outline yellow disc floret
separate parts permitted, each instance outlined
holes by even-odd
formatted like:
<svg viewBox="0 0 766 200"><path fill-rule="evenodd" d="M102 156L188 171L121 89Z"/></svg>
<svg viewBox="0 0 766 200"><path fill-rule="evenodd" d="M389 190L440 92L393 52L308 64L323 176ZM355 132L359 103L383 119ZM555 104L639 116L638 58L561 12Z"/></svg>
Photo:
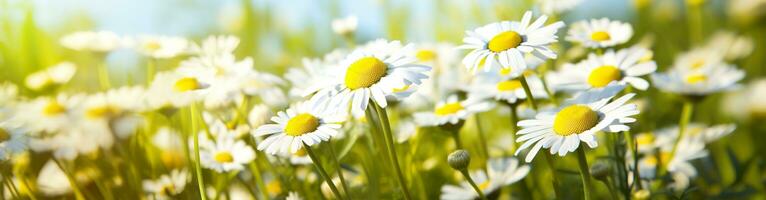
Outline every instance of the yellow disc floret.
<svg viewBox="0 0 766 200"><path fill-rule="evenodd" d="M600 42L610 40L611 38L610 34L608 32L604 31L596 31L591 34L591 39L594 41Z"/></svg>
<svg viewBox="0 0 766 200"><path fill-rule="evenodd" d="M215 161L216 161L220 163L229 163L233 162L233 156L230 152L224 151L214 154L216 155L214 157Z"/></svg>
<svg viewBox="0 0 766 200"><path fill-rule="evenodd" d="M507 81L502 81L498 83L497 82L496 89L499 91L510 91L518 89L522 87L522 85L520 81L516 80L505 80Z"/></svg>
<svg viewBox="0 0 766 200"><path fill-rule="evenodd" d="M367 87L371 86L379 81L385 75L388 68L386 64L379 59L374 57L364 57L352 63L348 68L346 72L345 80L345 85L350 89L355 89Z"/></svg>
<svg viewBox="0 0 766 200"><path fill-rule="evenodd" d="M590 85L597 88L603 87L609 84L610 82L615 81L622 79L622 73L617 67L610 65L605 65L592 70L587 80Z"/></svg>
<svg viewBox="0 0 766 200"><path fill-rule="evenodd" d="M435 113L437 115L442 116L447 115L454 114L464 109L464 107L458 102L454 103L448 103L443 105L443 106L436 108Z"/></svg>
<svg viewBox="0 0 766 200"><path fill-rule="evenodd" d="M523 39L520 34L514 31L508 31L495 35L488 43L488 49L494 52L499 52L518 47L522 42Z"/></svg>
<svg viewBox="0 0 766 200"><path fill-rule="evenodd" d="M435 59L437 56L436 52L432 50L421 50L416 53L416 58L420 61L424 61L422 62L435 60Z"/></svg>
<svg viewBox="0 0 766 200"><path fill-rule="evenodd" d="M556 134L563 136L567 136L573 134L578 134L586 131L594 127L598 122L599 118L598 113L594 111L589 107L585 105L572 105L563 109L556 114L553 125L553 129Z"/></svg>
<svg viewBox="0 0 766 200"><path fill-rule="evenodd" d="M690 84L695 84L706 81L707 80L707 76L703 74L692 74L687 76L686 75L685 81Z"/></svg>
<svg viewBox="0 0 766 200"><path fill-rule="evenodd" d="M287 135L292 136L298 136L315 131L319 126L319 120L314 116L310 114L306 113L302 113L290 119L285 126L284 131Z"/></svg>
<svg viewBox="0 0 766 200"><path fill-rule="evenodd" d="M66 108L57 101L53 100L51 101L49 101L43 108L43 114L47 116L52 116L64 113L65 111L66 113Z"/></svg>
<svg viewBox="0 0 766 200"><path fill-rule="evenodd" d="M203 88L199 81L195 78L191 77L186 77L177 80L174 85L174 90L178 92L185 92L199 89Z"/></svg>

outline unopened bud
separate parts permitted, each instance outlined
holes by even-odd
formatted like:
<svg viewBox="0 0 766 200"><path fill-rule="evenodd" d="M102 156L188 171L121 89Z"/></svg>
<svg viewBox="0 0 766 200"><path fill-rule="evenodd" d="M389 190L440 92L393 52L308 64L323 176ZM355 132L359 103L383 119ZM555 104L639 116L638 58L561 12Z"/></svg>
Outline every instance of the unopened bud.
<svg viewBox="0 0 766 200"><path fill-rule="evenodd" d="M467 168L470 163L470 154L465 150L459 149L449 154L448 159L448 164L454 169L459 170L463 170L467 169Z"/></svg>

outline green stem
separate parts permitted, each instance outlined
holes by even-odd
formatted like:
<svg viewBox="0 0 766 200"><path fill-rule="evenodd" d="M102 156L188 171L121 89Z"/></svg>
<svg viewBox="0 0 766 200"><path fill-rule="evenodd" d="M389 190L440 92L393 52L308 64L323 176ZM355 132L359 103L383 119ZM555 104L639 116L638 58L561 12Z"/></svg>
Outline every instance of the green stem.
<svg viewBox="0 0 766 200"><path fill-rule="evenodd" d="M200 199L205 200L207 199L207 197L204 185L204 180L201 167L199 145L199 138L198 121L197 117L198 112L196 106L193 102L190 107L190 111L192 128L192 133L195 161L193 164L193 168L194 168L200 194Z"/></svg>
<svg viewBox="0 0 766 200"><path fill-rule="evenodd" d="M543 153L543 154L551 172L551 175L553 179L554 199L556 199L560 196L559 193L559 187L560 185L559 180L557 176L557 172L555 167L555 163L554 162L551 154L547 153Z"/></svg>
<svg viewBox="0 0 766 200"><path fill-rule="evenodd" d="M108 67L106 63L106 59L105 55L98 55L99 59L98 60L99 63L97 67L99 81L101 88L101 89L106 90L110 88L111 88L109 74Z"/></svg>
<svg viewBox="0 0 766 200"><path fill-rule="evenodd" d="M377 112L381 127L389 154L389 158L390 158L396 172L396 177L398 181L399 185L402 189L405 199L409 200L412 199L404 179L404 176L400 167L395 147L395 145L388 118L387 114L385 109L380 107L377 103L371 103Z"/></svg>
<svg viewBox="0 0 766 200"><path fill-rule="evenodd" d="M347 197L351 196L350 195L350 191L348 187L344 176L342 172L342 168L340 162L340 158L339 160L334 149L333 144L331 140L328 140L328 144L330 151L331 156L334 161L336 165L338 175L343 189L346 196Z"/></svg>
<svg viewBox="0 0 766 200"><path fill-rule="evenodd" d="M450 130L450 132L452 135L456 145L456 149L464 149L461 141L459 133L459 129L455 130Z"/></svg>
<svg viewBox="0 0 766 200"><path fill-rule="evenodd" d="M333 182L331 178L322 166L320 160L318 159L313 151L310 146L303 143L303 146L306 150L309 156L313 162L316 168L320 173L320 174L331 189L336 198L340 199L344 199Z"/></svg>
<svg viewBox="0 0 766 200"><path fill-rule="evenodd" d="M678 146L680 142L685 136L685 129L691 118L694 106L693 102L688 100L684 102L682 110L681 117L679 121L678 134L678 136L673 146L672 150L670 154L670 158L674 158L673 157L677 151ZM660 170L659 176L660 175L664 175L667 169L665 167L659 166Z"/></svg>
<svg viewBox="0 0 766 200"><path fill-rule="evenodd" d="M7 183L6 186L11 194L11 195L13 198L11 199L21 199L20 196L20 195L10 175L3 175L4 181L5 182Z"/></svg>
<svg viewBox="0 0 766 200"><path fill-rule="evenodd" d="M590 174L586 156L585 153L584 147L580 146L577 150L578 159L578 163L582 180L583 185L584 199L587 200L593 199L591 197L592 193L592 189L591 174Z"/></svg>
<svg viewBox="0 0 766 200"><path fill-rule="evenodd" d="M523 74L519 76L519 79L521 83L525 93L527 97L526 98L527 101L534 110L537 111L538 109L537 105L533 96L531 92L530 86L526 80L525 76Z"/></svg>
<svg viewBox="0 0 766 200"><path fill-rule="evenodd" d="M470 176L466 169L461 170L459 171L464 175L466 179L477 193L478 193L480 199L485 200L487 200L486 196L485 196L481 190Z"/></svg>
<svg viewBox="0 0 766 200"><path fill-rule="evenodd" d="M627 144L633 156L632 155L633 161L633 172L634 178L633 185L635 185L639 190L643 189L643 185L641 184L640 183L640 176L638 168L638 158L637 143L630 131L626 131L624 132L627 143Z"/></svg>
<svg viewBox="0 0 766 200"><path fill-rule="evenodd" d="M265 185L266 185L256 161L249 163L249 167L255 178L256 184L260 191L263 196L263 199L269 199L269 194L267 190Z"/></svg>
<svg viewBox="0 0 766 200"><path fill-rule="evenodd" d="M516 142L516 134L518 130L517 124L518 122L517 104L508 104L510 109L510 119L511 139L512 139L511 146L511 152L515 152L517 147Z"/></svg>
<svg viewBox="0 0 766 200"><path fill-rule="evenodd" d="M489 146L485 137L485 135L481 124L480 115L478 112L474 117L478 134L478 135L481 145L482 152L485 159L486 160L490 159L489 158L489 153L488 146Z"/></svg>
<svg viewBox="0 0 766 200"><path fill-rule="evenodd" d="M151 85L152 80L153 82L155 71L156 73L157 63L158 63L157 59L153 58L149 58L149 60L147 64L146 75L146 83L147 85Z"/></svg>

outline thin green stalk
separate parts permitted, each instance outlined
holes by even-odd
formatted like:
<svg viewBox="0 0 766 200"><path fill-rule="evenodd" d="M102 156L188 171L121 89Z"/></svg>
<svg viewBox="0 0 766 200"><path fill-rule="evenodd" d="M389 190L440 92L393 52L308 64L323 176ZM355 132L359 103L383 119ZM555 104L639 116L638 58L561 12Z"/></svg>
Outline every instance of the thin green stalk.
<svg viewBox="0 0 766 200"><path fill-rule="evenodd" d="M150 85L154 78L155 73L157 68L157 63L158 63L157 59L153 58L149 58L149 60L147 64L146 75L146 84L149 85Z"/></svg>
<svg viewBox="0 0 766 200"><path fill-rule="evenodd" d="M405 197L408 200L412 199L404 179L404 176L400 167L396 151L393 137L387 115L385 109L380 107L377 103L372 103L378 115L378 119L380 120L381 127L389 154L389 158L390 158L396 172L396 177L398 181L400 187L401 187Z"/></svg>
<svg viewBox="0 0 766 200"><path fill-rule="evenodd" d="M678 136L673 146L672 150L670 154L670 158L672 158L677 151L678 146L680 142L685 136L685 129L691 118L694 106L693 102L688 100L684 102L682 110L681 117L679 121ZM667 169L665 167L659 166L658 167L660 172L659 175L664 175Z"/></svg>
<svg viewBox="0 0 766 200"><path fill-rule="evenodd" d="M606 177L605 181L603 182L607 187L607 188L609 191L611 198L616 200L619 199L618 195L616 194L616 190L614 187L613 182L611 177ZM628 199L630 198L626 198L626 200Z"/></svg>
<svg viewBox="0 0 766 200"><path fill-rule="evenodd" d="M266 185L259 168L257 165L256 161L249 163L249 167L252 173L255 177L256 185L263 196L263 199L267 199L269 198L269 194L267 190L265 185Z"/></svg>
<svg viewBox="0 0 766 200"><path fill-rule="evenodd" d="M330 151L331 156L334 161L336 165L338 175L346 197L350 197L350 191L348 187L344 176L342 172L342 168L340 162L340 158L339 160L334 149L333 144L331 140L328 140L328 144Z"/></svg>
<svg viewBox="0 0 766 200"><path fill-rule="evenodd" d="M527 97L526 99L527 101L534 110L537 111L538 109L537 105L533 96L531 92L530 86L526 80L525 75L524 76L523 74L519 76L519 79L521 83L525 93Z"/></svg>
<svg viewBox="0 0 766 200"><path fill-rule="evenodd" d="M452 135L456 145L456 149L464 149L460 137L459 133L459 129L455 130L449 130Z"/></svg>
<svg viewBox="0 0 766 200"><path fill-rule="evenodd" d="M66 176L71 186L71 187L76 199L79 200L84 200L85 198L77 185L78 185L75 179L71 173L69 172L71 171L66 170L60 161L57 160L59 159L53 158L53 160L64 173Z"/></svg>
<svg viewBox="0 0 766 200"><path fill-rule="evenodd" d="M478 186L470 176L467 170L465 169L459 171L464 175L466 179L477 193L478 194L480 199L484 200L488 200L487 199L486 197Z"/></svg>
<svg viewBox="0 0 766 200"><path fill-rule="evenodd" d="M321 162L317 157L309 145L304 144L303 145L317 170L319 171L321 176L325 179L325 181L331 189L336 198L340 199L344 199L333 182L332 179L321 165Z"/></svg>
<svg viewBox="0 0 766 200"><path fill-rule="evenodd" d="M517 104L508 104L510 109L510 119L511 139L512 139L511 146L511 152L515 152L517 148L516 141L516 134L518 130L517 124L518 122Z"/></svg>
<svg viewBox="0 0 766 200"><path fill-rule="evenodd" d="M582 180L583 185L584 199L588 200L592 199L592 188L591 174L590 174L586 156L585 153L584 146L583 148L582 146L577 149L578 163Z"/></svg>
<svg viewBox="0 0 766 200"><path fill-rule="evenodd" d="M195 104L194 103L190 105L190 110L192 129L193 146L194 150L195 162L193 162L193 167L195 171L195 175L197 179L198 187L200 194L200 199L205 200L207 199L207 197L204 185L204 180L202 172L199 147L199 138L198 121L197 117L198 112Z"/></svg>
<svg viewBox="0 0 766 200"><path fill-rule="evenodd" d="M630 131L625 131L624 133L627 141L627 144L633 156L632 155L633 161L633 166L634 184L632 185L636 185L638 190L644 189L643 188L642 184L640 184L640 176L638 168L638 158L637 143Z"/></svg>
<svg viewBox="0 0 766 200"><path fill-rule="evenodd" d="M543 154L551 172L551 175L553 179L553 182L554 196L555 194L554 199L556 199L560 196L559 193L559 187L560 185L559 180L557 176L557 172L555 168L555 164L553 160L552 155L548 153L543 153Z"/></svg>
<svg viewBox="0 0 766 200"><path fill-rule="evenodd" d="M15 185L9 175L3 175L4 179L4 182L8 183L6 185L6 186L11 194L11 195L13 198L14 199L21 199L20 195Z"/></svg>
<svg viewBox="0 0 766 200"><path fill-rule="evenodd" d="M489 146L485 137L485 135L481 124L480 115L478 112L474 117L478 134L479 140L480 140L482 152L485 159L486 160L490 159L489 158L489 153L488 146Z"/></svg>
<svg viewBox="0 0 766 200"><path fill-rule="evenodd" d="M98 59L98 64L97 68L98 77L101 88L101 89L105 90L111 88L111 85L109 75L108 67L106 63L106 55L97 55Z"/></svg>

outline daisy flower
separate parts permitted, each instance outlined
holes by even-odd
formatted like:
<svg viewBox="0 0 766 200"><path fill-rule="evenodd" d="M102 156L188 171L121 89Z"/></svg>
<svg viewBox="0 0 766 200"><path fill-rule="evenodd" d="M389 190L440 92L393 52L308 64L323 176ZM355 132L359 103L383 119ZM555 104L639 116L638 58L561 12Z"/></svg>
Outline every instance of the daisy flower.
<svg viewBox="0 0 766 200"><path fill-rule="evenodd" d="M703 70L709 68L715 67L719 65L723 62L723 58L722 53L718 51L713 48L696 48L678 55L673 64L673 69L687 70L691 71L698 70Z"/></svg>
<svg viewBox="0 0 766 200"><path fill-rule="evenodd" d="M126 138L135 132L139 125L143 123L144 119L137 113L146 106L140 101L134 99L142 99L145 94L144 88L139 86L123 87L106 91L106 92L94 94L86 97L78 114L82 117L80 125L84 128L86 133L99 134L106 135L111 137L112 133L122 139Z"/></svg>
<svg viewBox="0 0 766 200"><path fill-rule="evenodd" d="M186 76L174 71L168 71L157 73L148 90L146 96L146 102L150 109L161 109L169 107L179 108L187 106L194 102L203 98L210 84L202 81L202 80L196 77Z"/></svg>
<svg viewBox="0 0 766 200"><path fill-rule="evenodd" d="M573 24L567 35L567 40L581 44L584 46L592 48L604 48L611 47L626 43L633 36L633 29L630 24L606 18L602 18L600 19L592 19L590 20L577 22Z"/></svg>
<svg viewBox="0 0 766 200"><path fill-rule="evenodd" d="M202 166L220 173L230 171L243 169L245 164L252 162L255 158L255 153L252 148L248 146L245 142L235 139L233 135L218 134L215 141L203 140L200 141L200 162ZM200 134L199 137L207 137L203 134Z"/></svg>
<svg viewBox="0 0 766 200"><path fill-rule="evenodd" d="M646 57L651 57L651 51L640 47L634 47L617 51L608 50L602 55L598 55L591 53L588 58L576 64L565 64L559 72L554 72L548 78L553 88L570 91L580 91L595 88L601 88L606 86L613 81L623 85L629 85L640 90L646 90L649 86L649 82L640 77L652 73L656 70L657 66L655 62L650 60L645 60Z"/></svg>
<svg viewBox="0 0 766 200"><path fill-rule="evenodd" d="M338 64L344 57L346 53L346 49L336 49L321 58L304 58L302 61L302 68L289 68L284 77L291 83L289 94L296 97L306 97L314 94L324 88L331 87L334 76L334 72L341 70Z"/></svg>
<svg viewBox="0 0 766 200"><path fill-rule="evenodd" d="M78 51L107 52L114 50L123 46L125 42L123 38L117 35L116 33L108 31L82 31L78 32L72 33L61 38L60 41L61 45L67 48Z"/></svg>
<svg viewBox="0 0 766 200"><path fill-rule="evenodd" d="M469 87L469 97L471 97L483 99L492 98L498 101L505 102L509 104L514 104L522 101L526 98L526 94L522 86L522 83L518 80L493 74L489 75L479 76ZM530 74L525 76L530 88L532 94L535 99L540 99L547 98L548 96L543 85L542 81L538 76Z"/></svg>
<svg viewBox="0 0 766 200"><path fill-rule="evenodd" d="M627 131L631 128L625 124L637 121L632 116L639 113L636 104L626 104L626 102L636 94L630 93L615 99L616 94L623 90L624 86L618 85L612 85L599 89L594 89L583 92L573 98L566 101L563 106L553 111L543 111L537 114L534 119L519 121L518 126L522 128L517 134L517 142L525 142L515 151L516 156L523 150L533 147L526 155L525 161L530 163L541 148L550 149L550 153L562 156L569 152L574 152L580 145L580 141L584 142L591 148L595 148L597 144L595 133L600 131L613 132Z"/></svg>
<svg viewBox="0 0 766 200"><path fill-rule="evenodd" d="M200 45L196 44L191 44L191 52L199 56L210 56L228 54L232 54L239 44L240 40L237 37L229 35L217 35L215 36L210 36L204 39Z"/></svg>
<svg viewBox="0 0 766 200"><path fill-rule="evenodd" d="M190 180L190 176L189 172L185 169L175 169L168 174L164 174L155 180L143 180L143 189L153 197L153 199L174 199L173 197L181 193L184 189L186 185Z"/></svg>
<svg viewBox="0 0 766 200"><path fill-rule="evenodd" d="M139 36L136 43L134 47L138 52L146 56L157 59L161 59L172 58L185 53L189 50L189 41L182 37L160 36L148 35L143 36Z"/></svg>
<svg viewBox="0 0 766 200"><path fill-rule="evenodd" d="M257 149L273 155L289 153L293 154L297 152L302 148L304 144L310 146L321 142L326 141L335 136L341 131L341 123L345 120L344 116L337 114L323 106L318 105L317 102L307 101L294 104L285 111L281 111L271 119L275 124L270 124L262 125L252 132L255 137L268 135L268 137L259 143Z"/></svg>
<svg viewBox="0 0 766 200"><path fill-rule="evenodd" d="M77 119L75 112L82 103L84 96L82 95L74 95L70 96L65 94L60 94L55 97L39 97L27 102L23 102L19 104L17 110L22 112L16 112L13 121L20 123L30 131L33 135L37 135L46 133L53 134L71 128Z"/></svg>
<svg viewBox="0 0 766 200"><path fill-rule="evenodd" d="M70 81L70 80L74 75L76 71L76 67L73 63L69 62L62 62L55 65L40 71L32 73L25 78L25 86L33 90L40 90L51 87L51 86L62 85Z"/></svg>
<svg viewBox="0 0 766 200"><path fill-rule="evenodd" d="M160 155L160 159L165 166L169 168L178 167L183 167L185 163L185 156L183 150L183 141L180 135L180 133L173 129L165 126L158 129L154 135L151 140L152 144L157 147L161 151Z"/></svg>
<svg viewBox="0 0 766 200"><path fill-rule="evenodd" d="M402 88L412 85L420 85L424 79L429 78L426 74L431 68L427 66L412 64L417 60L412 55L413 45L402 46L399 41L377 40L355 50L340 62L340 76L335 77L332 86L324 89L312 98L319 101L330 99L332 107L344 110L349 107L354 117L362 117L371 100L384 109L388 104L386 96L394 94L396 88Z"/></svg>
<svg viewBox="0 0 766 200"><path fill-rule="evenodd" d="M718 50L722 54L724 59L728 61L731 61L744 58L748 56L753 52L755 43L752 38L734 33L729 31L717 31L712 35L710 40L705 44L705 48L709 49Z"/></svg>
<svg viewBox="0 0 766 200"><path fill-rule="evenodd" d="M483 67L485 71L494 68L510 68L512 73L516 76L528 68L524 60L525 54L529 53L541 59L555 59L557 56L555 52L549 48L549 45L557 41L556 33L558 29L564 26L564 22L557 22L545 26L544 24L549 17L543 15L530 24L532 17L532 11L527 11L522 18L521 22L515 21L505 21L493 23L477 28L471 31L466 31L467 36L463 40L464 44L460 48L472 50L465 57L462 62L471 72Z"/></svg>
<svg viewBox="0 0 766 200"><path fill-rule="evenodd" d="M357 17L352 15L353 16L348 16L344 18L334 19L332 21L331 25L332 29L336 34L341 35L345 35L353 33L357 28L358 24L358 20Z"/></svg>
<svg viewBox="0 0 766 200"><path fill-rule="evenodd" d="M578 6L582 1L583 0L536 0L535 2L539 5L541 10L543 13L552 15L566 12Z"/></svg>
<svg viewBox="0 0 766 200"><path fill-rule="evenodd" d="M449 124L458 124L463 121L472 114L489 110L494 106L494 104L477 98L460 101L457 95L449 96L446 101L439 102L432 112L422 112L413 114L417 123L423 126L439 126Z"/></svg>
<svg viewBox="0 0 766 200"><path fill-rule="evenodd" d="M529 165L521 165L519 161L511 157L505 158L497 158L489 160L487 164L488 168L488 176L482 170L478 170L471 173L471 177L476 183L483 193L487 195L497 191L504 186L510 185L521 180L529 173L530 169ZM446 185L442 187L441 192L440 199L445 200L471 200L480 198L468 181L463 181L459 186L451 185Z"/></svg>
<svg viewBox="0 0 766 200"><path fill-rule="evenodd" d="M690 96L704 96L713 93L731 90L740 86L736 83L740 80L743 79L745 75L744 71L738 69L731 65L720 63L716 66L708 67L696 70L677 69L671 69L669 72L663 73L652 74L652 79L657 88L664 91L674 93Z"/></svg>

